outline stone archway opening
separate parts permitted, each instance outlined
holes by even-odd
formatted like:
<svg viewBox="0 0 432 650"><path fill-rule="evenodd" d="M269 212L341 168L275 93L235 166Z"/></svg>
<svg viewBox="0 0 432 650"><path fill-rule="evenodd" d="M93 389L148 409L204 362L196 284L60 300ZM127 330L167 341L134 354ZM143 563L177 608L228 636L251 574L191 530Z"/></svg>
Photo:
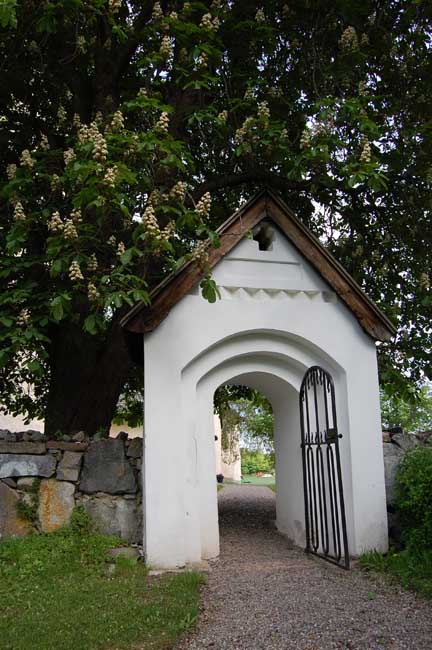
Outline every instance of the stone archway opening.
<svg viewBox="0 0 432 650"><path fill-rule="evenodd" d="M220 478L220 482L269 485L273 490L275 486L274 447L274 421L272 404L262 392L244 385L234 385L225 384L216 389L214 396L216 470Z"/></svg>
<svg viewBox="0 0 432 650"><path fill-rule="evenodd" d="M300 427L298 401L298 389L286 380L268 370L258 369L239 373L225 380L222 385L233 386L242 386L259 393L267 398L273 408L273 438L275 473L276 513L276 526L279 531L284 534L297 545L304 546L305 541L304 522L304 498L303 491L300 442ZM259 358L260 363L255 362L258 366L263 364L263 358ZM253 356L248 363L254 365Z"/></svg>

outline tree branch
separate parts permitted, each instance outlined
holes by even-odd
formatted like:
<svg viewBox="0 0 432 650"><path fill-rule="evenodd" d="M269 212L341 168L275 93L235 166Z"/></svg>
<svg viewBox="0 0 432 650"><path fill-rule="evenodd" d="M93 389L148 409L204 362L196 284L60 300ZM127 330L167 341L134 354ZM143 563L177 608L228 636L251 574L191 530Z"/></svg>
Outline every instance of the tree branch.
<svg viewBox="0 0 432 650"><path fill-rule="evenodd" d="M266 186L282 192L291 191L300 191L309 189L310 185L310 181L290 181L275 173L264 170L257 169L252 171L235 174L229 174L212 178L198 186L193 193L194 200L197 200L207 192L213 192L222 189L235 187L245 184L259 183Z"/></svg>
<svg viewBox="0 0 432 650"><path fill-rule="evenodd" d="M117 61L114 72L114 78L116 83L118 82L125 69L129 63L137 48L142 41L140 37L140 33L143 28L150 19L152 15L153 7L153 3L147 3L147 7L143 9L136 19L133 25L131 37L128 40L119 51Z"/></svg>

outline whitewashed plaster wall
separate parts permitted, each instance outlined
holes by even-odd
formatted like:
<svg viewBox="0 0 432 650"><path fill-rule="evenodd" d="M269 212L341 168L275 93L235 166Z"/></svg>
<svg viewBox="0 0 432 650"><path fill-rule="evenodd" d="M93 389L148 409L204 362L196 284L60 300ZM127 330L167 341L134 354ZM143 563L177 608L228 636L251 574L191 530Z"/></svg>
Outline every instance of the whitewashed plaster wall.
<svg viewBox="0 0 432 650"><path fill-rule="evenodd" d="M6 429L15 432L29 430L37 430L42 432L44 429L44 421L36 419L31 420L28 424L25 423L23 417L19 416L15 416L3 414L0 414L0 429Z"/></svg>
<svg viewBox="0 0 432 650"><path fill-rule="evenodd" d="M24 423L24 419L20 416L16 416L0 414L0 429L6 429L13 432L30 430L44 431L44 420L33 419L27 424ZM121 425L112 424L110 430L110 437L116 437L120 431L124 431L128 432L128 438L142 437L143 433L142 427L131 427L125 424Z"/></svg>
<svg viewBox="0 0 432 650"><path fill-rule="evenodd" d="M368 549L386 550L387 526L375 343L363 331L351 312L339 302L336 295L280 232L276 231L272 250L260 251L256 241L244 239L214 268L214 276L222 297L214 305L204 301L197 289L181 300L156 330L144 337L145 412L144 497L144 543L148 564L160 567L174 567L216 556L219 552L217 500L214 476L215 458L213 412L212 407L214 391L223 383L240 383L258 388L271 400L275 416L275 431L278 529L303 546L305 534L299 419L298 392L305 372L312 365L319 364L332 374L336 389L339 429L344 436L340 441L350 554L355 556Z"/></svg>

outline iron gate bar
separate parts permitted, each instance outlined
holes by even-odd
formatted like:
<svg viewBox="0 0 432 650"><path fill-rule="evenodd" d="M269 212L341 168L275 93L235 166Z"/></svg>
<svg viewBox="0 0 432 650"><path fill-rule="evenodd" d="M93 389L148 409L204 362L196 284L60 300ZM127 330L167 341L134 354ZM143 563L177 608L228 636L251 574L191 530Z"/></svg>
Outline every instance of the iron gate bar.
<svg viewBox="0 0 432 650"><path fill-rule="evenodd" d="M319 366L313 366L306 373L302 381L299 398L300 412L303 480L305 511L306 539L306 552L314 554L338 566L349 569L349 557L339 444L342 435L338 434L334 384L331 375ZM309 395L311 391L313 404L310 404ZM333 546L332 553L330 547L330 534ZM312 419L315 418L315 427L312 428Z"/></svg>

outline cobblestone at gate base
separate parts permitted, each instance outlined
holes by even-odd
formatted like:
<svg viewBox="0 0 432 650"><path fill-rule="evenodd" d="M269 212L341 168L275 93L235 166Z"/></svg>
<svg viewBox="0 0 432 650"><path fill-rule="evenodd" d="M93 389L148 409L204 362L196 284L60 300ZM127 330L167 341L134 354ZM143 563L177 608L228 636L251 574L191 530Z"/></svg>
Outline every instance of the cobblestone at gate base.
<svg viewBox="0 0 432 650"><path fill-rule="evenodd" d="M221 557L212 563L212 570L203 593L203 604L196 632L181 642L177 650L346 650L432 650L432 604L379 578L373 578L355 569L347 572L316 558L306 556L302 550L290 547L286 539L275 530L271 523L275 518L275 501L273 493L265 486L226 486L219 494L221 541Z"/></svg>

